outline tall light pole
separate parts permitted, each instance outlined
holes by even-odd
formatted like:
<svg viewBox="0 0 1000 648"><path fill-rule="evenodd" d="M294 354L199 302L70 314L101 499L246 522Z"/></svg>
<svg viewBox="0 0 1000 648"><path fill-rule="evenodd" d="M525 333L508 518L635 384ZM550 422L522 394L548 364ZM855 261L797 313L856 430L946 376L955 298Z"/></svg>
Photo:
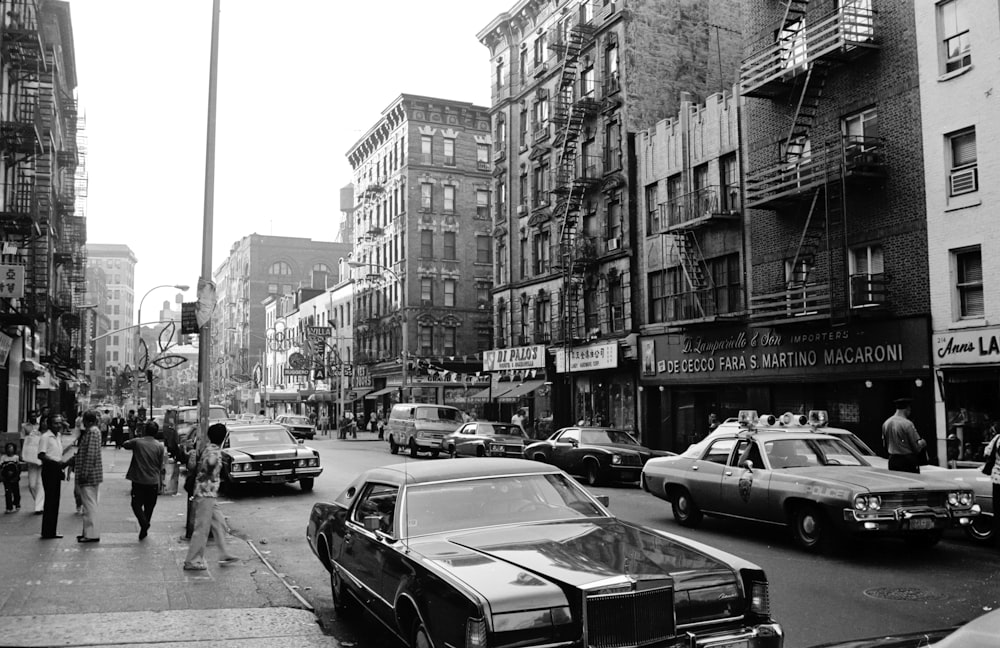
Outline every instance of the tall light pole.
<svg viewBox="0 0 1000 648"><path fill-rule="evenodd" d="M400 311L402 315L400 353L402 362L401 381L399 402L404 402L404 390L406 389L408 365L407 354L408 335L407 292L407 288L398 274L390 268L383 265L358 261L348 261L349 266L355 268L366 267L370 269L368 277L379 276L374 271L389 273L400 287L401 295ZM357 318L357 312L354 317Z"/></svg>
<svg viewBox="0 0 1000 648"><path fill-rule="evenodd" d="M153 291L162 288L173 288L182 291L187 291L190 286L181 284L175 285L163 284L152 287L144 294L139 303L138 312L137 332L141 335L142 319L142 311L145 298ZM153 417L152 411L153 409L153 392L152 369L147 366L146 376L149 383L149 417L151 421Z"/></svg>

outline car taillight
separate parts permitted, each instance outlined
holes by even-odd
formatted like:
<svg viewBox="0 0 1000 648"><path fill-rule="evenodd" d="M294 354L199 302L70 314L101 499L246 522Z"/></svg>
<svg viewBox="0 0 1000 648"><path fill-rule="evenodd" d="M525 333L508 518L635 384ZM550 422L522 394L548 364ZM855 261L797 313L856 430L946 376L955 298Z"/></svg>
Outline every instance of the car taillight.
<svg viewBox="0 0 1000 648"><path fill-rule="evenodd" d="M485 619L481 618L477 619L469 618L466 624L466 637L465 648L484 648L487 646L486 627Z"/></svg>
<svg viewBox="0 0 1000 648"><path fill-rule="evenodd" d="M770 617L769 596L769 590L767 582L753 581L750 594L750 612L763 617Z"/></svg>

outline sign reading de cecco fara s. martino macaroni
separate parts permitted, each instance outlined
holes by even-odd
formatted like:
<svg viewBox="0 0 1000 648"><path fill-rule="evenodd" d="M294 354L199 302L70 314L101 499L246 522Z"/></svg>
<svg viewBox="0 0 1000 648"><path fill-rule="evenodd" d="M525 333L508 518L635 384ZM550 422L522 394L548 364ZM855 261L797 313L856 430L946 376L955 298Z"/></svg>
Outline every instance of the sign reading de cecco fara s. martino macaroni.
<svg viewBox="0 0 1000 648"><path fill-rule="evenodd" d="M839 327L822 326L805 328L730 328L703 335L663 335L642 339L642 378L652 382L692 381L717 382L739 380L853 378L899 377L924 374L930 369L929 326L926 318L915 317L862 323Z"/></svg>
<svg viewBox="0 0 1000 648"><path fill-rule="evenodd" d="M940 366L996 363L1000 362L1000 327L983 328L957 331L938 332L933 335L933 350L935 364Z"/></svg>
<svg viewBox="0 0 1000 648"><path fill-rule="evenodd" d="M529 346L487 350L483 354L483 371L504 371L522 369L543 368L545 364L545 345L533 345Z"/></svg>

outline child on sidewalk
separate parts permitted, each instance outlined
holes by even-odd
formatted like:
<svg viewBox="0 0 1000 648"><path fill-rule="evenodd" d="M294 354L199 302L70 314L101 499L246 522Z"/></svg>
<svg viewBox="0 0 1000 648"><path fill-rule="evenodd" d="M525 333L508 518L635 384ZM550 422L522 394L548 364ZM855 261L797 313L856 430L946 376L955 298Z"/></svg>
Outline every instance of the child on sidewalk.
<svg viewBox="0 0 1000 648"><path fill-rule="evenodd" d="M13 443L6 443L3 454L0 458L0 475L2 479L5 491L5 513L13 513L20 510L20 492L19 488L20 474L20 458L17 452L17 446Z"/></svg>

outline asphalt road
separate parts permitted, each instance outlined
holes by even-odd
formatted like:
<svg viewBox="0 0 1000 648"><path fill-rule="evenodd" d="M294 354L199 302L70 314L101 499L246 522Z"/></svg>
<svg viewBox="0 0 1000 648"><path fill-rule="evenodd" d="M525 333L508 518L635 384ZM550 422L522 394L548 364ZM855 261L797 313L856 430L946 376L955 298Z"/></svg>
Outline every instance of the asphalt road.
<svg viewBox="0 0 1000 648"><path fill-rule="evenodd" d="M761 564L770 579L773 616L785 626L787 648L802 648L825 642L952 626L1000 606L1000 551L969 542L961 532L950 532L938 547L915 552L894 539L862 543L831 556L813 556L794 547L784 529L709 518L697 530L685 529L673 522L668 504L634 487L599 487L592 491L610 497L612 512L624 519L700 541ZM361 470L412 459L390 455L384 442L368 441L365 433L358 441L317 440L308 443L320 451L324 470L311 493L303 493L296 485L246 488L223 501L233 532L254 542L269 561L315 609L326 632L345 644L362 648L376 648L393 645L370 619L338 620L332 611L328 574L312 554L305 540L305 527L312 504L318 500L333 500ZM433 461L422 457L412 461Z"/></svg>

